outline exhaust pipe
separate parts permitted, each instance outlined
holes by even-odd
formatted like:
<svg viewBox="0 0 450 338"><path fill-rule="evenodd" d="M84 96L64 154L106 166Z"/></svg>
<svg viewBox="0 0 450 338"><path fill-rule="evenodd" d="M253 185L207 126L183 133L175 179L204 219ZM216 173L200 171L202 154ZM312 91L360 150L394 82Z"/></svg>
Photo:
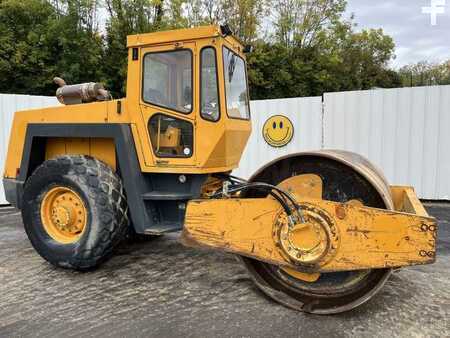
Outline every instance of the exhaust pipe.
<svg viewBox="0 0 450 338"><path fill-rule="evenodd" d="M80 84L68 85L66 83L62 78L56 77L53 80L59 87L56 92L56 96L59 102L65 105L69 105L85 103L100 101L105 101L112 100L112 96L104 87L101 83L95 83L93 82Z"/></svg>

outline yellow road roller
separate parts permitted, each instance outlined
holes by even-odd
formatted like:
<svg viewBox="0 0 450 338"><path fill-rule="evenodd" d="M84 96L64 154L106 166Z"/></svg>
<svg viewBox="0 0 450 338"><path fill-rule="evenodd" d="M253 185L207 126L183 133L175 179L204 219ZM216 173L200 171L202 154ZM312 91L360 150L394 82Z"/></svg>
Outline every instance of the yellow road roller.
<svg viewBox="0 0 450 338"><path fill-rule="evenodd" d="M128 36L128 53L127 89L125 98L115 100L100 83L66 84L63 79L55 78L60 106L17 112L14 118L3 181L8 201L21 210L25 230L34 248L44 259L59 267L81 270L93 269L109 258L114 248L130 231L139 235L153 236L182 230L180 239L184 245L228 252L238 256L259 288L274 300L294 309L317 314L339 313L354 308L371 298L385 283L394 268L435 262L436 220L428 215L411 187L391 186L377 169L361 156L350 152L326 150L292 154L268 163L246 181L230 174L238 165L251 131L251 125L245 55L249 49L238 41L227 26L202 27Z"/></svg>

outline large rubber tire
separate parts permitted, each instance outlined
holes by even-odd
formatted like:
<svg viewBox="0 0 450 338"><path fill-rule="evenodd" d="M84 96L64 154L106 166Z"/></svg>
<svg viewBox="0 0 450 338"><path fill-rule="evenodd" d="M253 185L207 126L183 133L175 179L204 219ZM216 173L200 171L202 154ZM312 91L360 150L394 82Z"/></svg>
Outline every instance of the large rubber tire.
<svg viewBox="0 0 450 338"><path fill-rule="evenodd" d="M242 257L243 262L258 287L271 298L288 307L305 312L317 314L333 314L348 311L364 303L377 293L389 277L391 269L376 269L345 272L327 273L322 274L318 281L311 283L299 280L291 276L278 267L250 258ZM323 182L323 199L338 202L346 202L352 200L358 200L367 206L384 209L388 207L383 200L380 194L370 182L349 166L331 159L311 156L306 156L299 158L286 158L266 168L253 178L254 181L269 183L275 185L294 175L313 174L320 176ZM264 196L261 192L249 191L245 197L260 197Z"/></svg>
<svg viewBox="0 0 450 338"><path fill-rule="evenodd" d="M63 156L48 160L38 167L27 181L24 190L22 213L23 222L27 234L33 246L42 257L55 266L77 270L85 270L95 268L108 259L116 246L125 236L129 225L127 213L128 209L121 180L110 167L98 160L89 156L74 155L72 156ZM87 212L87 219L85 229L76 242L67 244L56 241L46 231L41 218L41 204L45 194L55 187L66 187L77 193L83 202Z"/></svg>

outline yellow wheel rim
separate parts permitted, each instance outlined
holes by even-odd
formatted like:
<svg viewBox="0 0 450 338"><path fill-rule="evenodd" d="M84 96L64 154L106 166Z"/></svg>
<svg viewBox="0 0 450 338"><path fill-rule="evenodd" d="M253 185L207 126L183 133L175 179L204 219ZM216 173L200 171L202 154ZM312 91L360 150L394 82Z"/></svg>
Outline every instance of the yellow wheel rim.
<svg viewBox="0 0 450 338"><path fill-rule="evenodd" d="M287 190L291 193L313 198L322 199L322 180L319 176L312 174L302 174L304 175L294 176L287 179L279 184L278 186ZM319 273L309 273L298 271L288 267L281 267L280 269L290 276L297 279L310 283L314 283L320 278L321 274ZM314 242L315 237L310 226L305 229L310 240ZM302 236L303 239L304 232Z"/></svg>
<svg viewBox="0 0 450 338"><path fill-rule="evenodd" d="M69 188L60 186L51 189L44 196L41 206L41 220L45 230L50 237L56 241L63 244L68 244L77 242L82 235L86 228L87 220L87 212L83 200L76 192Z"/></svg>

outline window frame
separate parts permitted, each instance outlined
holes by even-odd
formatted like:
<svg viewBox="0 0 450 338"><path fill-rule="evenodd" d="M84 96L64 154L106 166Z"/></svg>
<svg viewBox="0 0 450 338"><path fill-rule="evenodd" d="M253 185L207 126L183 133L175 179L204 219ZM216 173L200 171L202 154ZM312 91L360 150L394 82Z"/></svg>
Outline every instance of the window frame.
<svg viewBox="0 0 450 338"><path fill-rule="evenodd" d="M225 102L227 118L239 120L250 121L251 119L250 101L249 88L248 82L247 65L246 61L239 55L232 50L232 49L225 45L223 45L222 48L222 58L223 72L224 90ZM224 50L226 49L232 53L241 60L244 64L244 68L246 83L247 99L248 118L237 117L231 116L228 114L228 110L227 91L225 71L226 71L225 62L225 55Z"/></svg>
<svg viewBox="0 0 450 338"><path fill-rule="evenodd" d="M182 114L187 115L191 114L194 110L195 101L194 98L194 62L193 51L189 48L180 48L178 49L173 49L157 51L153 51L147 52L143 55L142 62L142 69L141 74L142 78L141 83L141 100L145 103L157 107ZM191 107L190 111L183 111L172 108L147 101L144 99L145 79L145 66L146 62L145 62L147 55L153 54L172 53L179 52L182 51L188 51L190 56L191 66L191 88L192 94L191 103Z"/></svg>
<svg viewBox="0 0 450 338"><path fill-rule="evenodd" d="M221 117L221 104L219 78L219 72L217 58L217 51L215 47L213 46L205 46L201 48L200 53L200 83L199 85L200 89L200 93L199 97L200 101L199 103L200 109L200 115L203 120L210 122L216 123L220 121ZM202 54L203 56L203 51L208 49L212 49L214 53L216 82L217 89L218 107L218 115L217 119L214 120L205 118L203 114L202 113L203 109L202 109L203 87L203 61Z"/></svg>

